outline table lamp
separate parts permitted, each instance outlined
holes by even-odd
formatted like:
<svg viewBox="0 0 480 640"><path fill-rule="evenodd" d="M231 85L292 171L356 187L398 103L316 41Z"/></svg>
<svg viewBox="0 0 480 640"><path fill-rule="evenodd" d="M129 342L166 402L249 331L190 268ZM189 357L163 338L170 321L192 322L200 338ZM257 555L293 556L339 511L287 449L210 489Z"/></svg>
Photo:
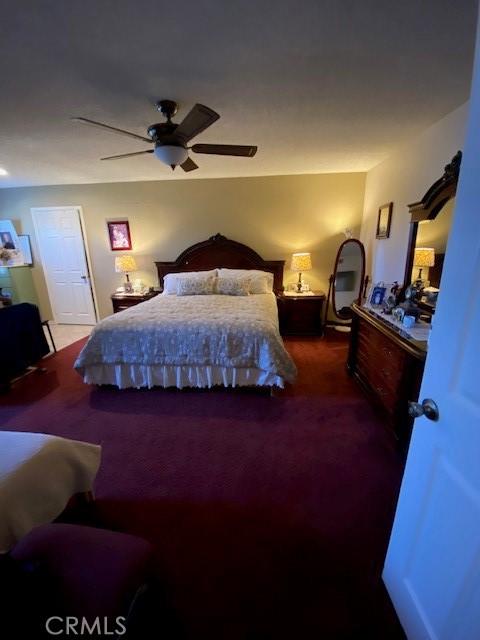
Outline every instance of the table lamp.
<svg viewBox="0 0 480 640"><path fill-rule="evenodd" d="M134 257L129 255L124 255L115 257L115 271L118 273L125 273L126 277L126 281L124 283L124 291L127 293L131 293L133 289L132 285L129 278L129 272L136 271L137 267Z"/></svg>
<svg viewBox="0 0 480 640"><path fill-rule="evenodd" d="M423 268L428 268L434 266L435 260L435 255L434 248L420 247L414 249L414 266L418 267L419 269L417 280L421 282L422 280L422 272Z"/></svg>
<svg viewBox="0 0 480 640"><path fill-rule="evenodd" d="M292 254L291 263L291 270L298 273L297 291L300 293L302 290L302 272L312 269L311 254L307 252L302 253L296 253Z"/></svg>

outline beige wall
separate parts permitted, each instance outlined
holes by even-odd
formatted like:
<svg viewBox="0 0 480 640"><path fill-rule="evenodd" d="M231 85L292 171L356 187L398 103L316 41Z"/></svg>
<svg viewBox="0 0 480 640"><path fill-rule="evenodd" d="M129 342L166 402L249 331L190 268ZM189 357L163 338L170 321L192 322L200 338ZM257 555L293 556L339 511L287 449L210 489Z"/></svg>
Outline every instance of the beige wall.
<svg viewBox="0 0 480 640"><path fill-rule="evenodd" d="M410 218L407 205L421 199L431 184L443 174L444 167L463 146L468 107L466 103L408 143L385 161L368 172L365 190L365 205L362 226L361 239L365 246L367 258L367 273L372 276L374 282L382 281L389 282L397 281L403 282L406 260ZM390 201L394 202L390 238L382 240L375 240L378 207Z"/></svg>
<svg viewBox="0 0 480 640"><path fill-rule="evenodd" d="M140 271L133 276L142 279L147 285L158 285L153 260L173 260L185 248L218 232L252 247L265 259L288 259L293 251L311 251L314 269L304 277L313 287L326 290L337 249L344 238L343 229L350 226L356 238L359 234L364 200L365 173L351 173L247 178L191 180L40 187L0 190L0 217L13 219L18 230L31 235L35 262L33 274L44 317L51 317L43 273L35 240L30 208L67 205L82 205L93 270L93 276L101 318L111 313L110 295L121 283L122 277L114 271L114 254L109 247L106 220L129 219L133 249ZM285 284L297 277L286 269Z"/></svg>

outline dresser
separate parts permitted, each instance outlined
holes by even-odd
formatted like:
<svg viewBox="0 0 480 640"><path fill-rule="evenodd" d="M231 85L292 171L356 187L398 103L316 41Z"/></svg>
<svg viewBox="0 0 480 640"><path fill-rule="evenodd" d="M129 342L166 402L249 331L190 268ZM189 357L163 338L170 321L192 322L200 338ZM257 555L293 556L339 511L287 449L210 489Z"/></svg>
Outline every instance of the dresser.
<svg viewBox="0 0 480 640"><path fill-rule="evenodd" d="M314 292L314 295L289 295L281 294L277 295L277 303L279 315L279 319L280 331L282 335L322 335L322 311L325 298L325 294L321 292Z"/></svg>
<svg viewBox="0 0 480 640"><path fill-rule="evenodd" d="M146 301L158 295L161 291L148 291L142 294L136 294L116 293L111 295L112 304L113 308L113 312L116 313Z"/></svg>
<svg viewBox="0 0 480 640"><path fill-rule="evenodd" d="M29 303L20 303L0 308L0 334L3 338L0 369L0 392L8 391L10 380L20 375L29 367L34 365L43 357L49 353L49 347L43 331L43 327L38 308L34 305Z"/></svg>
<svg viewBox="0 0 480 640"><path fill-rule="evenodd" d="M358 382L385 419L386 424L392 431L398 441L400 449L404 450L408 448L413 422L408 413L408 400L417 401L423 374L427 346L425 342L416 341L407 337L400 331L366 309L354 304L352 308L353 313L350 346L347 365L349 371Z"/></svg>

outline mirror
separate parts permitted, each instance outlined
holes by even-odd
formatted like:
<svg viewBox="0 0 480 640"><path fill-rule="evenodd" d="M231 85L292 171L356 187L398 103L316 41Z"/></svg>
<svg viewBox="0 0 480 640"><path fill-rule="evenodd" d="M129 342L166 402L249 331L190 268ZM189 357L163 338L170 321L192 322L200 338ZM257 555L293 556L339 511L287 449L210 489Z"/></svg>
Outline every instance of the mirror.
<svg viewBox="0 0 480 640"><path fill-rule="evenodd" d="M411 282L419 280L428 288L440 289L440 284L446 247L451 226L453 212L455 205L455 198L451 198L444 206L433 220L427 220L419 222L415 246L413 267L411 277Z"/></svg>
<svg viewBox="0 0 480 640"><path fill-rule="evenodd" d="M365 273L365 253L363 244L359 240L353 239L347 239L341 244L337 253L333 275L331 276L332 286L332 308L337 318L344 321L352 319L352 313L351 304L360 300L362 291Z"/></svg>
<svg viewBox="0 0 480 640"><path fill-rule="evenodd" d="M409 205L411 217L410 234L404 283L408 285L414 282L416 291L416 303L421 310L427 314L426 320L435 312L436 302L440 287L445 253L455 205L455 197L462 155L460 150L445 168L444 175L431 186L425 194L421 201Z"/></svg>

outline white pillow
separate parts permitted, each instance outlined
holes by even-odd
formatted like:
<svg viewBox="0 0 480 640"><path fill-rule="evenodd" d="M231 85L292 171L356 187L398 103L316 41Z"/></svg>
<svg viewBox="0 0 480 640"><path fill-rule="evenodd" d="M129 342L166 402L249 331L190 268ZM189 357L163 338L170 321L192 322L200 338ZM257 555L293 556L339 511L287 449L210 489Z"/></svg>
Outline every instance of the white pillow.
<svg viewBox="0 0 480 640"><path fill-rule="evenodd" d="M274 278L272 273L264 271L258 270L223 269L218 269L218 277L225 276L243 278L247 277L250 281L249 294L258 294L271 293L273 290L273 286Z"/></svg>
<svg viewBox="0 0 480 640"><path fill-rule="evenodd" d="M176 292L177 296L204 295L210 295L214 293L216 277L211 275L206 277L196 276L186 277L178 279Z"/></svg>
<svg viewBox="0 0 480 640"><path fill-rule="evenodd" d="M216 282L216 290L218 294L236 296L249 296L250 279L245 277L241 278L237 277L226 277L219 276Z"/></svg>
<svg viewBox="0 0 480 640"><path fill-rule="evenodd" d="M177 287L178 281L185 278L200 277L209 276L215 278L217 274L216 269L208 271L191 272L171 273L164 275L164 286L163 295L173 295L177 294Z"/></svg>

